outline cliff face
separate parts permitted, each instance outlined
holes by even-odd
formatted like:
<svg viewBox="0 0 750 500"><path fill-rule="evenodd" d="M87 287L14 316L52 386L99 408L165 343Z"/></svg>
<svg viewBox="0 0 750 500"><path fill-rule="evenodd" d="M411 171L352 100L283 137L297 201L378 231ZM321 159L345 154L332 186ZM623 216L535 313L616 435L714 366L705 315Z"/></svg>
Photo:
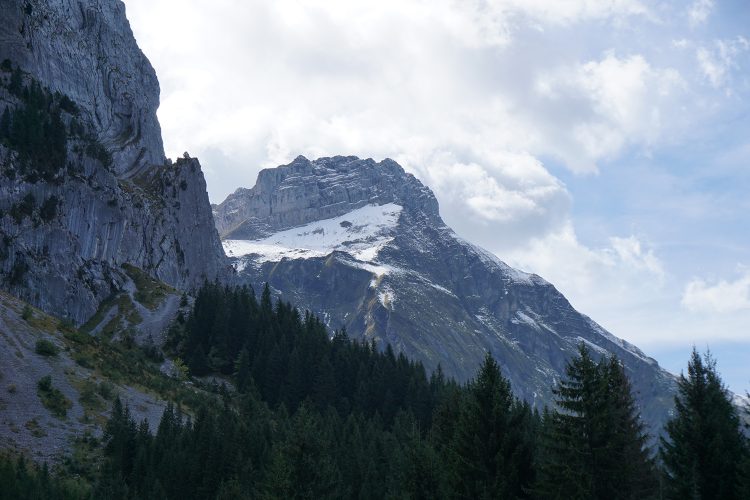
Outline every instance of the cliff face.
<svg viewBox="0 0 750 500"><path fill-rule="evenodd" d="M637 392L645 420L657 432L667 417L675 387L675 379L636 347L614 336L574 309L562 294L541 277L512 269L496 257L458 237L439 217L437 202L429 189L391 160L377 162L349 157L335 157L309 161L300 157L291 164L261 173L253 190L239 190L214 209L218 227L224 229L224 246L239 272L238 279L257 288L267 281L282 298L318 314L333 330L345 326L351 337L377 341L381 348L388 344L433 370L440 364L445 372L463 381L474 376L487 351L493 354L518 395L539 406L552 402L551 387L564 375L565 365L583 341L597 357L614 352L623 362Z"/></svg>
<svg viewBox="0 0 750 500"><path fill-rule="evenodd" d="M217 228L224 239L255 239L277 231L305 224L309 222L338 216L369 204L381 205L390 202L396 202L419 211L432 219L435 223L439 223L438 204L431 191L410 174L406 174L396 162L389 160L377 163L372 160L360 160L354 157L323 158L313 162L301 156L290 164L271 169L265 169L260 172L255 186L251 189L239 189L213 210Z"/></svg>
<svg viewBox="0 0 750 500"><path fill-rule="evenodd" d="M159 102L159 88L153 68L136 44L126 18L124 5L119 0L45 1L4 0L0 32L0 113L7 115L0 127L0 279L2 287L51 313L81 323L94 313L101 302L121 288L128 279L121 266L128 263L175 287L188 290L226 271L225 259L213 221L200 164L196 159L182 158L175 164L165 160L156 110Z"/></svg>
<svg viewBox="0 0 750 500"><path fill-rule="evenodd" d="M112 154L115 174L122 175L164 163L164 154L160 129L156 114L159 103L159 84L151 64L138 47L126 17L124 4L118 0L3 0L3 18L0 24L0 61L8 59L36 78L43 86L67 96L79 106L85 119L95 124L97 138Z"/></svg>

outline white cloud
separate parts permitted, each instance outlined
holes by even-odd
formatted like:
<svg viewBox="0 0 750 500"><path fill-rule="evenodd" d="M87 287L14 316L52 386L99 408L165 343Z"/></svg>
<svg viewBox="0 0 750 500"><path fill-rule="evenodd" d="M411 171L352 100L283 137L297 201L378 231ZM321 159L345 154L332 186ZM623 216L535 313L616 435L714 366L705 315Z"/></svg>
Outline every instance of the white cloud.
<svg viewBox="0 0 750 500"><path fill-rule="evenodd" d="M670 260L646 243L661 235L642 234L627 214L601 213L603 231L584 231L574 197L578 189L600 189L595 175L570 175L629 170L638 159L662 152L665 145L704 136L702 127L714 128L725 93L714 90L736 89L747 40L729 34L690 29L683 1L650 2L631 0L411 0L300 2L296 0L218 0L214 1L125 0L138 41L155 66L163 89L160 116L167 154L174 157L186 150L202 160L212 201L219 202L238 186L251 187L260 168L286 163L299 154L314 157L337 154L396 159L436 192L444 219L463 236L497 253L503 259L548 278L578 307L617 334L640 343L658 338L676 340L689 329L700 342L699 329L710 330L711 325L680 321L682 291L685 278L675 284ZM676 187L678 194L662 203L684 205L686 194ZM621 176L628 186L642 182L637 173ZM588 236L596 232L599 244L584 241L575 232Z"/></svg>
<svg viewBox="0 0 750 500"><path fill-rule="evenodd" d="M622 152L625 147L636 144L648 147L657 142L666 131L672 131L674 124L678 123L680 101L684 94L686 83L677 70L670 68L660 69L652 67L641 54L621 58L610 52L600 60L595 60L569 67L564 67L541 76L536 83L536 90L549 106L559 105L572 110L567 129L572 132L567 134L560 130L555 131L558 139L557 153L567 161L567 165L578 171L596 171L596 161L610 158Z"/></svg>
<svg viewBox="0 0 750 500"><path fill-rule="evenodd" d="M731 72L739 67L737 60L738 56L750 49L750 41L741 36L734 39L724 40L714 40L712 46L708 47L701 46L696 49L696 58L703 74L710 84L715 88L722 88L727 86L730 82Z"/></svg>
<svg viewBox="0 0 750 500"><path fill-rule="evenodd" d="M693 312L716 313L729 313L746 310L750 310L750 270L745 269L743 273L734 281L721 280L717 282L710 283L703 279L694 279L686 285L682 299L682 306Z"/></svg>
<svg viewBox="0 0 750 500"><path fill-rule="evenodd" d="M571 221L566 221L562 226L540 238L534 238L525 246L505 256L511 264L538 274L555 283L574 305L584 311L595 309L606 303L619 303L619 307L624 307L628 297L640 302L662 287L666 275L660 259L635 236L609 238L608 246L591 249L579 241Z"/></svg>
<svg viewBox="0 0 750 500"><path fill-rule="evenodd" d="M637 16L652 17L651 11L641 2L636 0L500 0L486 3L506 8L512 12L517 12L539 21L551 24L568 24L597 19L620 19L631 16Z"/></svg>
<svg viewBox="0 0 750 500"><path fill-rule="evenodd" d="M714 0L695 0L690 7L688 11L688 16L691 26L695 26L704 23L708 18L714 8Z"/></svg>

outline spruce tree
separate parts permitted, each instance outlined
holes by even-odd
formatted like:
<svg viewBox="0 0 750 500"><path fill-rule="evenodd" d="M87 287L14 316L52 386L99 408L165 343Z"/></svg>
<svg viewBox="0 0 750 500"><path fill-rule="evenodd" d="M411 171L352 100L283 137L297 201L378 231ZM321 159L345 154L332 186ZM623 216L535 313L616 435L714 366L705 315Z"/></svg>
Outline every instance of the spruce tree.
<svg viewBox="0 0 750 500"><path fill-rule="evenodd" d="M468 498L512 498L523 497L525 484L521 484L515 471L527 466L523 463L517 463L520 457L526 457L530 462L530 454L524 453L516 436L524 430L518 426L511 426L511 418L514 405L514 400L508 380L503 377L497 364L490 354L488 353L476 379L468 385L466 397L462 406L451 449L453 453L454 491L460 496Z"/></svg>
<svg viewBox="0 0 750 500"><path fill-rule="evenodd" d="M578 355L566 366L566 376L553 391L558 409L545 414L542 457L536 489L540 498L579 499L636 499L647 498L655 493L653 465L646 445L647 438L639 418L627 378L619 361L614 357L595 363L585 345L580 345Z"/></svg>
<svg viewBox="0 0 750 500"><path fill-rule="evenodd" d="M694 348L689 362L687 376L681 374L678 384L678 393L675 397L675 416L666 424L666 437L661 437L661 457L664 463L666 498L718 499L727 500L743 498L739 496L740 485L740 468L743 460L744 448L738 415L729 395L716 370L716 363L709 353L701 357Z"/></svg>

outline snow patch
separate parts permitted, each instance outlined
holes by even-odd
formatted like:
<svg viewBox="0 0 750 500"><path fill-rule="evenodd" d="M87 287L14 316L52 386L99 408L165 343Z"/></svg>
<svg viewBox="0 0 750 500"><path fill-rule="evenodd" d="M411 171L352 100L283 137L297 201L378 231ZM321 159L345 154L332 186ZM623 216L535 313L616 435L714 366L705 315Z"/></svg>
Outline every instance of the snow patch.
<svg viewBox="0 0 750 500"><path fill-rule="evenodd" d="M279 261L285 258L303 258L324 257L335 251L346 252L359 261L374 261L380 250L393 240L392 231L397 225L403 207L392 203L383 205L368 205L334 218L312 222L303 226L279 232L265 238L256 240L226 240L222 242L226 255L230 257L253 255L258 262Z"/></svg>
<svg viewBox="0 0 750 500"><path fill-rule="evenodd" d="M585 318L593 330L611 342L645 362L651 365L656 365L657 363L654 359L649 357L634 345L613 335L599 325L590 318L584 315Z"/></svg>
<svg viewBox="0 0 750 500"><path fill-rule="evenodd" d="M395 310L394 305L396 299L395 294L391 288L387 285L382 285L378 291L378 299L382 306L392 311Z"/></svg>
<svg viewBox="0 0 750 500"><path fill-rule="evenodd" d="M444 287L434 283L428 280L428 284L434 288L442 292L455 298L457 298L457 297L453 292L448 289Z"/></svg>
<svg viewBox="0 0 750 500"><path fill-rule="evenodd" d="M604 356L609 356L611 353L605 349L582 337L578 335L577 340L578 340L577 344L583 342L587 347L596 352Z"/></svg>

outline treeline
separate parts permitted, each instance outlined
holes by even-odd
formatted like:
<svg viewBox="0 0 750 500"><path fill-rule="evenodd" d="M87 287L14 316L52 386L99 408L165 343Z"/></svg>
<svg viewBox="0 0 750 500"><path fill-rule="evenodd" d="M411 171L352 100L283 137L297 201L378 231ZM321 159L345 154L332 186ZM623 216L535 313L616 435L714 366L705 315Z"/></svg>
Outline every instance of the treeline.
<svg viewBox="0 0 750 500"><path fill-rule="evenodd" d="M127 407L116 401L103 437L102 466L84 493L69 486L70 498L124 499L179 498L455 498L624 499L663 498L750 499L750 470L748 444L741 431L739 419L710 357L693 352L686 375L680 378L675 412L657 449L650 448L623 366L615 357L595 360L583 345L568 366L565 377L554 387L555 405L540 414L514 396L497 363L488 355L474 380L462 387L444 378L440 370L428 378L422 366L372 344L351 341L342 331L329 340L322 322L282 302L273 303L266 287L258 301L250 289L206 285L199 293L190 313L170 329L169 348L183 359L193 374L226 374L237 390L221 386L205 405L187 412L168 406L155 433L143 422L135 422ZM13 481L5 466L0 480L15 485L48 477L42 470ZM35 498L18 493L14 498Z"/></svg>
<svg viewBox="0 0 750 500"><path fill-rule="evenodd" d="M259 398L273 408L283 404L292 414L305 399L320 411L332 406L339 414L361 413L370 418L376 414L389 426L398 412L409 409L423 429L429 427L433 410L444 391L456 388L455 384L447 382L439 370L429 380L421 363L408 360L403 354L395 355L389 345L381 354L373 343L351 342L345 330L338 332L330 340L325 325L316 317L308 313L301 315L297 309L281 301L273 305L269 288L265 287L258 302L251 290L245 287L232 289L215 284L207 284L198 293L191 312L185 320L179 319L168 332L167 349L186 363L191 375L199 376L216 373L234 377L239 393L257 391Z"/></svg>

